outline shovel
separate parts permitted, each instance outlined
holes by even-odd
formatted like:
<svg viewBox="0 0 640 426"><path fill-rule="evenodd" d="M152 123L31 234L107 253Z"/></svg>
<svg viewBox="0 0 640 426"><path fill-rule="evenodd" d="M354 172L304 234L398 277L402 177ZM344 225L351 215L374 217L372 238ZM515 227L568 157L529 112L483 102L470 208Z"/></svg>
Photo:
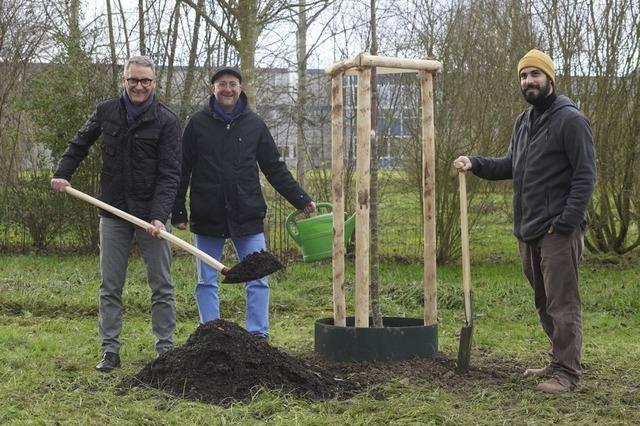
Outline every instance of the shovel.
<svg viewBox="0 0 640 426"><path fill-rule="evenodd" d="M464 305L465 311L465 326L461 329L458 355L457 368L458 372L467 372L470 362L473 328L473 315L472 296L470 280L469 234L468 229L467 199L465 171L459 171L459 185L460 207L461 231L461 244L462 260L463 282Z"/></svg>
<svg viewBox="0 0 640 426"><path fill-rule="evenodd" d="M239 283L254 280L266 276L283 268L282 264L272 255L265 251L255 252L245 257L242 261L230 269L215 259L204 252L181 239L168 232L161 230L159 233L160 237L178 246L214 268L224 276L223 283ZM69 186L65 188L66 193L78 198L128 221L133 224L148 230L155 227L152 224L103 202Z"/></svg>

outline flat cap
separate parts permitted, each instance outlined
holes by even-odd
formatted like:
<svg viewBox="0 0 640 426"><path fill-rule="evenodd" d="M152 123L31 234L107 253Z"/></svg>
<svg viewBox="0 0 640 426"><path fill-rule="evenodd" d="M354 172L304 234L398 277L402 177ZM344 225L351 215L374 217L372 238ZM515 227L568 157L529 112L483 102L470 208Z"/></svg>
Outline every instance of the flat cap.
<svg viewBox="0 0 640 426"><path fill-rule="evenodd" d="M234 76L238 78L239 82L242 83L242 76L239 68L232 66L219 66L215 71L211 78L211 82L212 84L221 76L225 74L229 74Z"/></svg>

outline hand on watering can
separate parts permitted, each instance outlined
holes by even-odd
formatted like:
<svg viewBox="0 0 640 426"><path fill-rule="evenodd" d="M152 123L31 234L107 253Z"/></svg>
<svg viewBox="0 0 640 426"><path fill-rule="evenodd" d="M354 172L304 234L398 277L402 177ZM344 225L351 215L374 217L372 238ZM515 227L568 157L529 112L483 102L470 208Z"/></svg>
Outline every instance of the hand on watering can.
<svg viewBox="0 0 640 426"><path fill-rule="evenodd" d="M160 231L164 231L166 229L165 228L164 224L160 221L156 219L154 219L150 222L153 226L153 228L148 228L147 231L149 234L159 239L161 239L160 235Z"/></svg>
<svg viewBox="0 0 640 426"><path fill-rule="evenodd" d="M304 207L304 211L307 215L316 211L316 206L314 202L312 201Z"/></svg>
<svg viewBox="0 0 640 426"><path fill-rule="evenodd" d="M467 156L460 156L453 162L453 166L460 171L466 171L471 169L472 168L472 164L470 160Z"/></svg>
<svg viewBox="0 0 640 426"><path fill-rule="evenodd" d="M70 186L70 184L66 179L60 178L52 178L50 183L53 190L59 192L65 192L67 186Z"/></svg>

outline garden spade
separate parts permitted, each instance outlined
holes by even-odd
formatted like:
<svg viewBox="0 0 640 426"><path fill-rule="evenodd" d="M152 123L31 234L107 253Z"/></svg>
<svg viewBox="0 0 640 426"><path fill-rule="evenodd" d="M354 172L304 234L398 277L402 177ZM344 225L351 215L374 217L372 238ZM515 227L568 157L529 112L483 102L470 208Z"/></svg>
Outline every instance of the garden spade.
<svg viewBox="0 0 640 426"><path fill-rule="evenodd" d="M466 179L464 171L459 171L459 186L460 208L461 230L461 242L464 302L465 314L465 326L461 329L458 355L457 370L461 372L467 372L470 362L473 328L473 317L472 296L470 280L470 266L469 243L468 221L467 206Z"/></svg>
<svg viewBox="0 0 640 426"><path fill-rule="evenodd" d="M240 262L230 269L217 260L194 246L168 232L162 230L159 234L161 238L165 239L174 244L208 264L221 273L224 276L223 283L237 283L249 281L257 279L282 269L282 264L272 255L265 251L256 252L247 256ZM128 221L133 224L148 230L155 227L152 224L103 202L69 186L65 188L66 193L78 198Z"/></svg>

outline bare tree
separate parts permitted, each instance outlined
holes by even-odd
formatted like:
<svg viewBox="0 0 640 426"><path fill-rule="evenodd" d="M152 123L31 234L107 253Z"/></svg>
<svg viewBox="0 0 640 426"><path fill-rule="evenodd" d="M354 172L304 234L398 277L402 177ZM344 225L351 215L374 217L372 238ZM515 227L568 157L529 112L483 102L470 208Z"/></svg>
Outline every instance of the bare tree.
<svg viewBox="0 0 640 426"><path fill-rule="evenodd" d="M596 191L589 213L589 230L585 242L592 252L623 254L640 247L640 236L636 230L640 224L640 175L637 170L640 165L640 147L636 141L640 131L640 68L638 60L640 56L640 5L634 1L601 2L590 0L586 4L588 16L584 40L587 48L579 57L585 77L572 79L578 101L593 125L598 171Z"/></svg>
<svg viewBox="0 0 640 426"><path fill-rule="evenodd" d="M15 184L20 172L21 157L28 148L28 139L25 127L28 122L28 117L16 107L16 98L20 96L28 79L28 74L32 71L31 64L48 45L50 25L43 10L48 4L34 1L5 0L0 2L0 76L0 143L0 175L5 183L5 187Z"/></svg>
<svg viewBox="0 0 640 426"><path fill-rule="evenodd" d="M145 31L145 11L144 0L138 0L138 19L139 41L139 50L141 55L146 55L147 53Z"/></svg>
<svg viewBox="0 0 640 426"><path fill-rule="evenodd" d="M200 11L202 11L204 7L204 0L199 0L195 9L196 14L193 28L189 59L182 95L179 115L182 121L185 120L191 109L191 103L195 73L195 66L198 53L198 44L200 29L201 15Z"/></svg>
<svg viewBox="0 0 640 426"><path fill-rule="evenodd" d="M166 66L167 70L165 82L165 88L164 97L167 102L170 102L172 98L172 86L177 44L178 34L178 27L180 19L181 0L176 0L173 15L172 23L167 35L171 37L170 38L168 58Z"/></svg>
<svg viewBox="0 0 640 426"><path fill-rule="evenodd" d="M118 92L118 76L119 72L116 49L116 45L114 33L113 21L111 4L111 0L106 0L107 10L108 33L109 35L109 45L111 61L112 87L114 94Z"/></svg>
<svg viewBox="0 0 640 426"><path fill-rule="evenodd" d="M289 7L288 1L280 0L261 1L257 0L245 0L234 2L223 0L216 0L216 3L226 15L234 18L237 24L238 34L230 30L200 8L193 0L182 0L187 4L201 13L206 22L218 31L228 44L232 46L238 52L243 73L243 86L251 105L255 107L255 88L253 84L255 76L255 53L258 39L265 26L280 18L280 14Z"/></svg>

